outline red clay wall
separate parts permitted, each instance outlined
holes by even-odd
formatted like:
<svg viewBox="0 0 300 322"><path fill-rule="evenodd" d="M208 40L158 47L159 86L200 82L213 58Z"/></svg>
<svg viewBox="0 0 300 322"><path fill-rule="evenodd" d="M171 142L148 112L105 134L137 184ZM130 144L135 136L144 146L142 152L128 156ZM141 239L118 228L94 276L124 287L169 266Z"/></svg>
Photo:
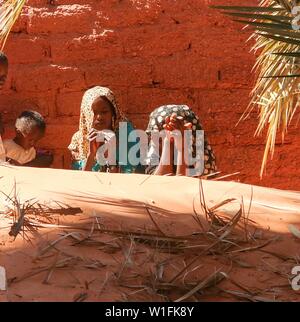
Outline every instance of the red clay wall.
<svg viewBox="0 0 300 322"><path fill-rule="evenodd" d="M47 118L48 126L47 135L40 145L55 151L55 167L68 167L69 154L66 149L72 134L77 128L81 97L84 90L93 85L109 86L115 93L122 107L138 128L145 128L149 111L161 104L172 103L186 103L198 112L216 152L219 168L224 174L241 171L240 180L244 182L300 190L300 170L297 166L300 160L300 155L292 153L300 146L300 137L297 129L291 129L285 146L277 146L273 162L269 163L268 174L260 182L259 171L264 145L264 139L253 138L258 114L252 113L250 119L234 127L249 101L249 95L254 79L251 72L255 56L249 53L252 43L245 43L250 31L243 31L241 26L208 7L211 4L232 4L241 5L240 1L214 0L29 0L7 43L6 52L11 63L8 84L0 99L0 107L8 128L7 135L11 135L14 118L22 110L29 108L37 109ZM256 0L243 0L244 5L256 5Z"/></svg>

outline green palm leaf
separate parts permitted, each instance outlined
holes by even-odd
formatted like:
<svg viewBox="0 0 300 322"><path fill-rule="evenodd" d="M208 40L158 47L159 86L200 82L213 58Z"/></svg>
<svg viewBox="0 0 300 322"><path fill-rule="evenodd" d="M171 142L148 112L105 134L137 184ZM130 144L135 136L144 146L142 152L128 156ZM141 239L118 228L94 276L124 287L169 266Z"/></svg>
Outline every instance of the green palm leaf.
<svg viewBox="0 0 300 322"><path fill-rule="evenodd" d="M265 76L261 77L261 79L272 78L285 78L300 77L300 74L294 74L289 75L279 75L269 76Z"/></svg>
<svg viewBox="0 0 300 322"><path fill-rule="evenodd" d="M300 58L300 52L283 53L276 52L272 53L274 55L279 55L289 57L293 57Z"/></svg>
<svg viewBox="0 0 300 322"><path fill-rule="evenodd" d="M19 16L21 12L26 0L7 0L1 5L0 10L0 43L1 49L2 51L4 47L11 29Z"/></svg>
<svg viewBox="0 0 300 322"><path fill-rule="evenodd" d="M248 25L250 25L256 27L257 30L260 30L260 28L269 28L273 31L278 29L279 30L293 30L291 24L283 23L266 23L254 21L240 20L233 19L233 21Z"/></svg>
<svg viewBox="0 0 300 322"><path fill-rule="evenodd" d="M299 45L300 45L300 40L295 39L292 34L291 34L290 38L286 37L276 36L278 35L273 35L269 33L264 34L262 33L256 33L256 34L261 36L267 38L275 40L279 42L283 42L288 44ZM298 36L299 37L300 33ZM278 34L277 32L276 34ZM294 38L291 38L292 37Z"/></svg>
<svg viewBox="0 0 300 322"><path fill-rule="evenodd" d="M287 130L287 128L299 106L299 95L300 89L299 85L300 69L300 31L292 28L292 22L295 17L291 14L292 8L295 4L293 0L263 0L259 7L240 6L217 6L216 9L222 10L225 15L242 18L233 20L255 29L251 37L256 41L252 50L261 52L260 53L253 68L257 73L257 80L254 88L252 91L252 99L249 105L245 111L240 121L246 119L251 110L257 105L259 109L259 123L254 135L260 135L267 126L267 131L266 144L262 162L260 176L264 173L269 155L273 156L275 147L276 137L280 131L283 140Z"/></svg>
<svg viewBox="0 0 300 322"><path fill-rule="evenodd" d="M281 7L274 8L276 7L263 7L237 6L209 6L209 7L214 9L229 10L237 11L242 12L274 12L275 10L281 12L279 11L284 11L285 13L286 9Z"/></svg>
<svg viewBox="0 0 300 322"><path fill-rule="evenodd" d="M273 21L290 23L292 19L292 17L276 15L258 14L252 14L232 12L225 12L224 14L226 15L239 17L244 18L252 19L269 20Z"/></svg>

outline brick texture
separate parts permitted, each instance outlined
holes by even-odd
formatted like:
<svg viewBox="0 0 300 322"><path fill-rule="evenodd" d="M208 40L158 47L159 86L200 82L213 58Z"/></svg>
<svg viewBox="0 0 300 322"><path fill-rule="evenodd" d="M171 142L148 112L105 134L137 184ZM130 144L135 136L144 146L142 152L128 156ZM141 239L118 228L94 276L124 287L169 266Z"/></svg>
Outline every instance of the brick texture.
<svg viewBox="0 0 300 322"><path fill-rule="evenodd" d="M282 146L279 141L272 161L263 180L259 180L259 170L264 148L264 137L253 138L257 122L257 112L253 112L246 121L236 125L248 103L254 80L251 69L255 61L254 53L249 53L251 42L245 43L251 33L213 9L209 5L225 4L242 5L236 0L80 0L29 0L12 31L5 50L10 59L10 69L7 85L0 98L0 108L6 124L6 136L13 135L13 120L21 110L29 108L37 109L45 116L48 124L47 135L39 144L55 152L54 167L69 168L69 155L66 148L78 124L80 103L83 91L94 85L109 86L115 93L124 111L140 129L146 127L149 112L161 104L176 103L187 103L198 113L217 155L219 168L224 174L240 171L239 180L243 182L289 189L300 189L300 156L294 153L300 145L300 139L297 128L291 127L286 139L286 144ZM257 0L244 0L243 5L257 5Z"/></svg>

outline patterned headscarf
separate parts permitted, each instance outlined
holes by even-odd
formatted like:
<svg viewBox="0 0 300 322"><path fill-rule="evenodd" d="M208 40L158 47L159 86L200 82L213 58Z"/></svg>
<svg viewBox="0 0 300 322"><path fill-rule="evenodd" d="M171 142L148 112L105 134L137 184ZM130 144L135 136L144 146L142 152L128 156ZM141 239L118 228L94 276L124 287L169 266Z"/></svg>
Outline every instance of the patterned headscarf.
<svg viewBox="0 0 300 322"><path fill-rule="evenodd" d="M92 106L96 99L101 97L105 97L109 101L113 107L116 118L114 119L113 126L113 131L115 131L119 123L120 122L126 120L123 114L118 107L115 97L112 91L109 88L97 86L88 90L84 93L81 105L80 118L79 125L79 129L73 136L70 144L68 148L71 152L74 160L85 160L89 152L89 142L87 137L92 127L94 115L92 108Z"/></svg>
<svg viewBox="0 0 300 322"><path fill-rule="evenodd" d="M159 131L164 130L163 125L165 124L165 120L167 116L171 116L174 112L178 116L182 116L185 123L192 123L192 136L193 142L192 146L193 152L193 157L195 157L196 145L196 130L203 130L202 126L197 115L186 105L164 105L154 110L150 115L149 123L146 131L149 135L153 131ZM216 161L215 156L212 149L207 140L206 136L204 134L204 170L203 175L215 173L217 169L215 161Z"/></svg>

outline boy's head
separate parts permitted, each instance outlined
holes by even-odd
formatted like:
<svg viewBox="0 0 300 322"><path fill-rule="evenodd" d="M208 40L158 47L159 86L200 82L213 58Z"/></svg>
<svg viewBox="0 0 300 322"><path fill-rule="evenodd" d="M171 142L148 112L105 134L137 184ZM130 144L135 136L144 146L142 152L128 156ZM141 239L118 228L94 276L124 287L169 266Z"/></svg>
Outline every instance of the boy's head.
<svg viewBox="0 0 300 322"><path fill-rule="evenodd" d="M38 141L45 135L46 124L42 115L35 111L23 111L17 119L15 124L16 134L17 143L25 149L27 150L35 146Z"/></svg>
<svg viewBox="0 0 300 322"><path fill-rule="evenodd" d="M4 53L0 51L0 90L2 89L4 85L7 78L8 70L8 61L7 57Z"/></svg>

